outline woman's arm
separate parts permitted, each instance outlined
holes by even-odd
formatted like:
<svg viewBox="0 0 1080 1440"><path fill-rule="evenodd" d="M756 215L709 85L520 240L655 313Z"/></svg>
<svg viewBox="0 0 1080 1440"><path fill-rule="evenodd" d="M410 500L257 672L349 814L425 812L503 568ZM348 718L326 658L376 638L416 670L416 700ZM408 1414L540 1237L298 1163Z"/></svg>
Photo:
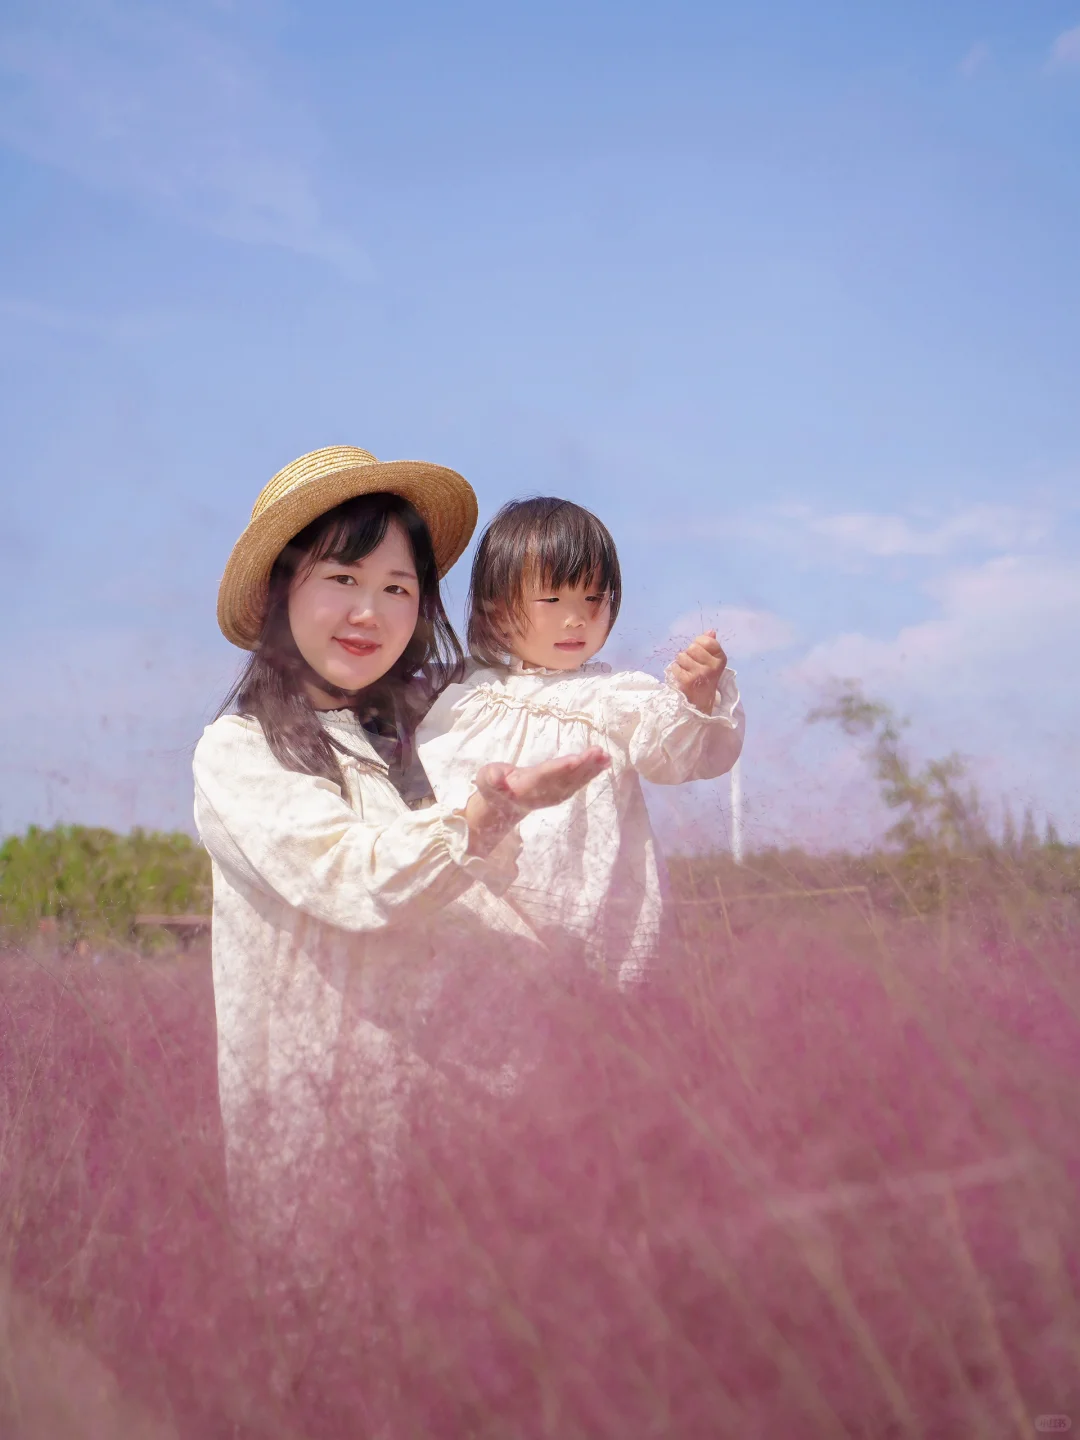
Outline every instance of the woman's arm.
<svg viewBox="0 0 1080 1440"><path fill-rule="evenodd" d="M272 754L258 726L230 717L210 727L197 746L194 759L197 823L206 848L225 870L235 872L248 884L325 923L349 930L369 931L417 921L463 892L476 879L496 885L513 877L468 854L469 832L463 812L440 806L402 814L387 824L373 823L351 808L333 781L284 769Z"/></svg>
<svg viewBox="0 0 1080 1440"><path fill-rule="evenodd" d="M437 805L418 812L405 812L386 825L367 821L350 807L330 780L285 770L272 755L258 727L231 717L208 728L195 751L196 818L204 843L218 863L258 889L327 924L354 931L370 931L424 919L479 879L498 893L514 878L514 870L486 858L527 809L565 797L592 775L579 766L561 777L525 775L524 782L493 774L461 810Z"/></svg>

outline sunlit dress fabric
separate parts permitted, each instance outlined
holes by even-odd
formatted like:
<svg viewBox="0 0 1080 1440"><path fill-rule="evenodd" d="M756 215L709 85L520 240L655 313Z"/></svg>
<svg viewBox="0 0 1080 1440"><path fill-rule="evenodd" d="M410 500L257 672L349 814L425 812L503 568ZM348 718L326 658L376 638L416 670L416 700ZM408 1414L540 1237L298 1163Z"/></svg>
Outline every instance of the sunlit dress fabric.
<svg viewBox="0 0 1080 1440"><path fill-rule="evenodd" d="M274 757L257 721L232 714L209 725L194 752L195 819L213 869L212 963L217 1026L219 1099L225 1135L231 1202L243 1191L245 1216L267 1238L275 1230L283 1236L295 1219L297 1201L326 1160L331 1110L348 1139L361 1135L373 1145L376 1162L392 1155L401 1096L411 1085L462 1072L496 1083L506 1056L484 1044L498 1039L502 1023L494 1013L485 1029L482 1003L467 1001L468 962L496 949L507 970L541 949L513 909L497 898L515 875L513 835L486 860L468 855L469 834L462 808L472 787L462 786L460 802L411 809L392 781L387 762L350 711L334 711L319 718L339 747L345 790L331 780L288 771ZM450 1001L476 1023L456 1048L439 1008ZM488 980L481 1001L498 1008Z"/></svg>
<svg viewBox="0 0 1080 1440"><path fill-rule="evenodd" d="M509 668L475 670L463 683L449 686L435 702L417 731L417 751L440 805L460 806L480 765L494 760L525 766L598 744L611 756L611 767L563 804L527 815L521 822L517 878L508 886L504 897L550 947L576 946L584 963L630 986L644 975L658 950L664 930L665 873L646 807L641 778L664 786L717 777L729 771L740 754L746 724L733 670L724 670L711 714L695 709L668 676L663 681L641 672L615 672L600 662L569 672L526 667L518 660Z"/></svg>

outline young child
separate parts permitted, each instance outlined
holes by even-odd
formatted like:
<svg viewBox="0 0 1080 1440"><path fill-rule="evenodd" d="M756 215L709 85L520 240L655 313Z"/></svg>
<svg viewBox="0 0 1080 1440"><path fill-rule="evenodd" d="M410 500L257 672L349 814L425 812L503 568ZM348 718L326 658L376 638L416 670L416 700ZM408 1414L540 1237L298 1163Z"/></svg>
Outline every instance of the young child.
<svg viewBox="0 0 1080 1440"><path fill-rule="evenodd" d="M640 672L614 672L604 663L589 663L609 636L622 598L617 552L608 530L593 514L570 502L540 497L505 505L482 536L472 570L467 639L477 668L439 696L417 732L418 755L440 803L460 804L479 765L494 755L518 765L597 744L610 756L610 767L573 798L521 821L517 880L505 894L537 934L556 947L577 944L590 965L616 971L621 985L641 977L661 937L663 873L639 778L668 785L715 777L731 770L743 747L744 717L734 676L713 631L700 636L669 665L664 682Z"/></svg>

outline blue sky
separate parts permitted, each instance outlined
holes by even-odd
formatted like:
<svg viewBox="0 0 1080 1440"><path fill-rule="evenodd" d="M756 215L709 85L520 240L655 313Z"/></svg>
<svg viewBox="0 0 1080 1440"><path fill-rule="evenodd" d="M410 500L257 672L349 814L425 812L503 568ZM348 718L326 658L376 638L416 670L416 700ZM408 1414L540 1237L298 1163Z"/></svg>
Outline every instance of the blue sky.
<svg viewBox="0 0 1080 1440"><path fill-rule="evenodd" d="M357 443L386 458L424 457L456 466L477 486L483 517L515 493L559 492L596 508L618 537L629 591L611 658L656 667L702 616L727 636L751 717L745 783L755 837L828 841L866 834L875 821L852 749L802 723L829 676L856 676L912 718L911 743L923 754L962 749L991 802L1030 803L1077 836L1080 579L1080 3L761 3L393 4L8 0L0 25L0 403L6 446L0 578L8 684L0 701L0 831L58 819L188 825L190 748L236 668L214 625L215 583L258 488L284 463L319 444ZM703 787L695 812L704 826L719 821L722 787Z"/></svg>

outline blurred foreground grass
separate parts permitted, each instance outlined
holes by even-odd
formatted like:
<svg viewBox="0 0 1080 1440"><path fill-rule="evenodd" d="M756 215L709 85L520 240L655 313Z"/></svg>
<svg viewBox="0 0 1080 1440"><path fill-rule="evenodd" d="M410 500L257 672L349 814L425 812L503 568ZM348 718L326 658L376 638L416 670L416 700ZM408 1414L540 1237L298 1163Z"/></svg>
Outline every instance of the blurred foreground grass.
<svg viewBox="0 0 1080 1440"><path fill-rule="evenodd" d="M1049 884L1041 911L1027 889L1022 912L987 883L981 907L907 919L847 894L780 901L727 928L711 904L700 907L653 989L627 1000L581 976L553 987L525 1022L543 1041L542 1057L515 1094L497 1102L459 1080L407 1109L392 1205L372 1187L362 1131L344 1115L309 1199L326 1230L323 1280L249 1288L226 1197L215 1086L213 998L208 965L87 963L42 941L0 952L0 1428L6 1440L216 1440L460 1440L773 1440L1015 1440L1080 1417L1080 918ZM775 889L781 880L845 878L775 858L736 880ZM469 1022L469 996L441 991L441 1023L458 1035ZM704 860L693 884L731 878Z"/></svg>
<svg viewBox="0 0 1080 1440"><path fill-rule="evenodd" d="M306 1244L326 1260L317 1283L294 1275L291 1244L256 1284L227 1198L216 1087L214 1002L209 965L129 963L135 914L205 911L210 903L207 858L188 837L62 827L6 841L0 857L0 1432L11 1440L765 1440L1007 1440L1080 1428L1080 851L1027 821L991 832L954 756L916 768L902 751L894 718L849 686L816 715L870 739L869 761L898 822L878 851L860 855L770 851L737 866L724 853L675 858L671 868L680 924L650 986L624 997L552 956L549 988L481 1021L479 1038L535 1057L513 1093L496 1098L455 1069L403 1101L392 1203L373 1181L366 1131L352 1108L334 1108L333 1138L304 1192ZM509 956L497 954L486 991L473 953L459 957L475 983L455 989L453 955L430 1024L456 1040L477 1030L476 995L504 993Z"/></svg>

